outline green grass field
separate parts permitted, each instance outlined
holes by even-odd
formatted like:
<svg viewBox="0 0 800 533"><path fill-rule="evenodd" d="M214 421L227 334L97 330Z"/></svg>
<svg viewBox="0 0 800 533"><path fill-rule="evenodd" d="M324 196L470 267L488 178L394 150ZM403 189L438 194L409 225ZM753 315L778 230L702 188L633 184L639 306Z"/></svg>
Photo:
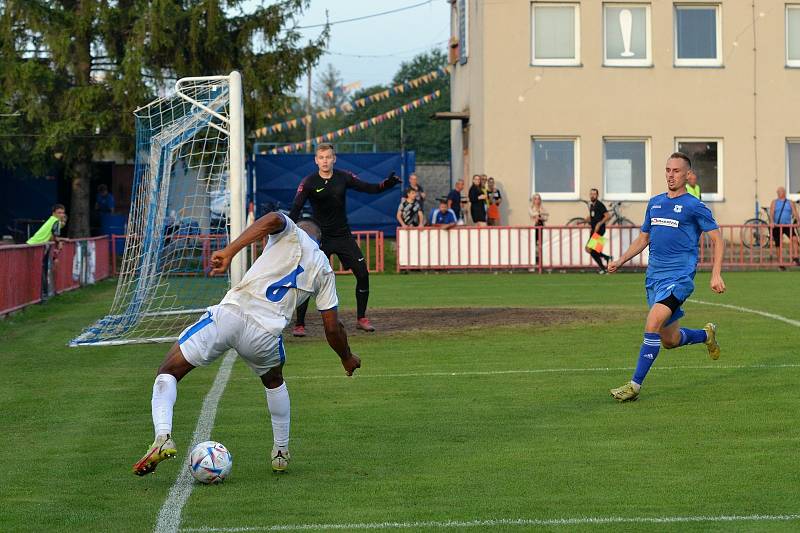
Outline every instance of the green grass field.
<svg viewBox="0 0 800 533"><path fill-rule="evenodd" d="M264 531L275 525L290 530L311 524L341 525L347 531L395 521L414 531L437 530L450 520L452 529L595 531L618 529L649 531L797 531L800 527L800 478L798 474L800 346L800 272L727 273L728 294L712 295L706 274L698 274L695 299L760 310L794 320L794 324L738 310L686 302L684 325L699 328L709 319L718 322L722 359L710 362L702 345L661 352L637 403L616 404L607 391L628 379L637 358L645 311L642 274L382 275L371 277L371 306L414 309L421 307L498 307L496 324L465 323L460 330L429 330L351 338L352 349L364 359L357 377L345 379L337 358L324 341L287 342L286 376L292 403L292 462L288 475L274 475L268 468L271 433L261 382L238 360L220 402L211 438L223 442L234 454L233 474L222 486L195 486L183 510L181 530ZM0 423L6 431L0 507L0 531L150 531L185 459L163 462L155 475L139 479L129 471L152 439L150 397L154 373L166 350L166 345L66 348L67 341L108 310L115 284L108 282L58 297L0 322L2 376ZM215 366L194 371L179 386L174 432L181 456L188 446L203 400L218 372ZM502 307L591 308L599 319L556 325L502 326ZM343 307L353 307L353 277L341 276L338 287ZM754 517L763 519L707 520L698 517ZM590 522L613 516L631 521Z"/></svg>

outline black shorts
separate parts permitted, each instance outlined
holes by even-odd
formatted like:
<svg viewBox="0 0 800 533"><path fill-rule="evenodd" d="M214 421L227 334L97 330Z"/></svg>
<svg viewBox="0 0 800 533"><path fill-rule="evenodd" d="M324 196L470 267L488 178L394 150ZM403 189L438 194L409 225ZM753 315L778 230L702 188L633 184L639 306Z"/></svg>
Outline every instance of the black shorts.
<svg viewBox="0 0 800 533"><path fill-rule="evenodd" d="M325 254L328 257L335 254L339 259L345 269L352 269L355 264L360 261L363 262L363 255L355 239L352 236L348 237L339 237L327 238L323 237L319 247Z"/></svg>
<svg viewBox="0 0 800 533"><path fill-rule="evenodd" d="M781 234L785 235L791 239L793 235L796 235L796 231L795 228L787 226L779 227L772 227L772 234L773 240L776 246L780 246L781 238Z"/></svg>
<svg viewBox="0 0 800 533"><path fill-rule="evenodd" d="M484 206L480 205L472 204L471 207L471 213L472 221L476 223L479 222L486 222L487 218L486 217L486 211Z"/></svg>

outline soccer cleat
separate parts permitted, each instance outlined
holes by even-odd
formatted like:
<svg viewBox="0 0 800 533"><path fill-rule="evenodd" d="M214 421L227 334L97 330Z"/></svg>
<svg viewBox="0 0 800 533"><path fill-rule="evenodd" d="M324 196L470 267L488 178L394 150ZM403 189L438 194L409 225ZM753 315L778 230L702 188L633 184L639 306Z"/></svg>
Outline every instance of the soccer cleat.
<svg viewBox="0 0 800 533"><path fill-rule="evenodd" d="M634 401L638 399L639 393L635 388L631 382L628 382L621 387L610 390L611 396L619 402L623 402Z"/></svg>
<svg viewBox="0 0 800 533"><path fill-rule="evenodd" d="M716 325L713 323L707 323L703 328L707 334L707 338L705 342L704 342L708 350L709 357L713 360L719 359L721 352L720 347L716 340Z"/></svg>
<svg viewBox="0 0 800 533"><path fill-rule="evenodd" d="M368 318L365 317L358 319L356 327L364 331L369 332L374 332L375 330Z"/></svg>
<svg viewBox="0 0 800 533"><path fill-rule="evenodd" d="M292 330L292 335L295 337L302 337L306 336L306 330L304 326L305 325L295 325L293 329Z"/></svg>
<svg viewBox="0 0 800 533"><path fill-rule="evenodd" d="M147 452L133 467L133 473L137 475L142 476L154 472L158 463L167 459L173 458L177 455L177 450L174 443L169 434L158 435Z"/></svg>
<svg viewBox="0 0 800 533"><path fill-rule="evenodd" d="M290 459L290 455L288 449L281 449L274 447L272 451L271 458L271 464L273 472L282 473L287 470Z"/></svg>

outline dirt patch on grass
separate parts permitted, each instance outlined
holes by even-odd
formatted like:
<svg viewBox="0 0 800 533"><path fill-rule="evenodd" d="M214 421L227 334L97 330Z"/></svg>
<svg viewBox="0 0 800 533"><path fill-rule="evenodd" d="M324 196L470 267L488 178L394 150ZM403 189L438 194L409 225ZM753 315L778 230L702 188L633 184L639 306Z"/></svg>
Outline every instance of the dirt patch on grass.
<svg viewBox="0 0 800 533"><path fill-rule="evenodd" d="M604 319L586 309L562 308L376 308L368 310L368 316L378 334L409 333L417 331L452 331L476 328L523 325L545 327L551 325L578 322L586 323ZM324 332L319 314L309 309L306 319L307 338L315 339L324 337ZM356 314L354 310L347 310L339 314L350 336L374 335L356 329ZM291 336L292 323L283 333L286 339L303 340Z"/></svg>

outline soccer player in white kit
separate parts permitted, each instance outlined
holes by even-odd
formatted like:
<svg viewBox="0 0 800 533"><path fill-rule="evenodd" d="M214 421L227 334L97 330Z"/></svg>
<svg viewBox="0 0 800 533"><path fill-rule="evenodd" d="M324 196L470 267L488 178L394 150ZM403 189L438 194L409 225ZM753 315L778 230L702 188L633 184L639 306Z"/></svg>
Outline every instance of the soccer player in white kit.
<svg viewBox="0 0 800 533"><path fill-rule="evenodd" d="M350 377L360 365L360 358L350 351L345 330L338 317L335 277L328 259L318 246L321 230L311 221L302 221L297 224L282 214L270 213L259 219L228 246L212 255L212 275L225 273L233 257L245 247L268 236L268 242L263 252L239 283L228 292L219 304L208 308L205 314L193 325L185 329L157 371L151 401L155 438L148 451L133 467L133 472L141 476L153 472L160 461L177 456L177 450L171 436L173 409L177 396L177 382L195 367L208 365L230 349L234 349L261 379L266 389L266 397L273 430L274 444L271 456L272 469L277 472L286 471L290 457L288 449L290 418L290 404L288 391L282 375L285 354L281 333L291 318L295 307L313 294L322 317L327 341L340 358L346 374Z"/></svg>

